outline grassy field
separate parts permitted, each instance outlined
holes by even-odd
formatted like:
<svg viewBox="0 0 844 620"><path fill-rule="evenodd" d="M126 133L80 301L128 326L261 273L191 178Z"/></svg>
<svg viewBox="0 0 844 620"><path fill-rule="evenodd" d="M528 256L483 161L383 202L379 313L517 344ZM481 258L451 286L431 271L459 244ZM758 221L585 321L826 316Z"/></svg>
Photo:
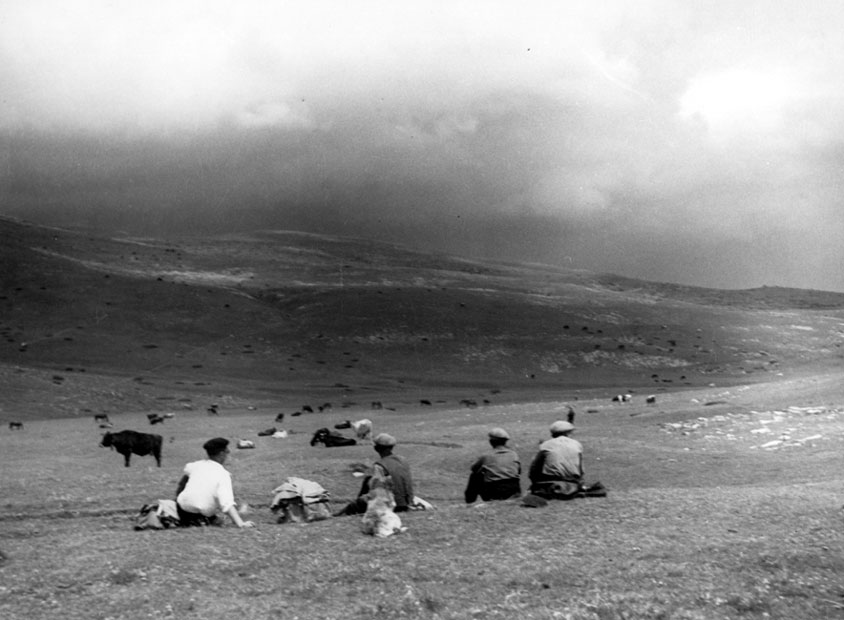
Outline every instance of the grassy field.
<svg viewBox="0 0 844 620"><path fill-rule="evenodd" d="M844 400L837 375L727 388L714 387L662 394L655 408L638 396L630 405L611 404L608 399L508 403L470 409L444 404L428 408L408 403L396 411L334 410L286 419L287 439L256 437L258 431L273 425L274 410L225 409L216 418L197 411L180 412L162 426L148 427L143 410L112 417L116 427L162 432L165 442L161 469L147 456L124 468L119 454L97 446L100 431L90 417L28 421L23 431L0 431L4 491L0 511L0 618L328 618L542 618L598 619L844 618L844 526L841 453L844 436ZM354 496L359 483L351 467L376 457L370 446L327 449L307 445L312 430L347 418L366 417L399 438L398 452L411 460L418 494L434 504L435 510L404 515L407 532L384 540L362 535L357 516L304 525L280 525L268 508L272 489L290 475L309 478L328 488L336 505ZM578 409L577 438L585 445L587 478L604 482L610 496L525 508L514 502L464 505L461 498L469 462L485 448L485 430L494 424L508 427L525 466L568 401ZM229 465L239 500L249 502L257 529L220 528L134 532L131 519L145 501L171 497L184 463L201 457L201 442L214 435L256 440L257 449L234 451Z"/></svg>

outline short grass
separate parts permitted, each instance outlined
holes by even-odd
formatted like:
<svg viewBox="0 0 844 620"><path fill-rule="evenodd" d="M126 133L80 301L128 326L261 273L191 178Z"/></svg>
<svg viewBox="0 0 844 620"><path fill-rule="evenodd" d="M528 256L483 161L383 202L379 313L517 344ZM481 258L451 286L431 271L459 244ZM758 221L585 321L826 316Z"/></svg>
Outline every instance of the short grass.
<svg viewBox="0 0 844 620"><path fill-rule="evenodd" d="M578 437L586 447L588 476L609 486L609 497L552 503L544 508L522 508L516 501L466 506L460 501L468 463L485 448L484 430L494 424L507 426L526 466L550 421L560 416L564 402L527 402L468 409L425 407L401 411L331 411L292 418L284 426L293 432L286 440L257 437L257 431L273 425L271 411L225 411L218 418L188 411L160 426L148 427L143 411L114 416L116 427L161 432L165 440L163 466L157 469L150 457L133 457L132 467L124 469L120 455L97 446L100 431L90 418L30 421L23 431L0 432L3 491L0 508L0 618L199 618L363 618L711 619L716 618L776 618L807 619L844 617L844 525L841 459L844 419L834 378L720 390L663 394L658 406L612 405L604 400L578 401ZM354 415L372 418L377 430L388 430L401 440L397 451L411 460L418 494L435 504L435 511L405 514L406 533L383 540L362 535L356 516L305 525L279 525L268 509L272 489L289 475L310 478L326 486L337 504L354 496L359 483L350 466L374 458L371 446L330 449L308 446L310 431ZM134 532L131 519L143 502L171 496L185 462L201 457L201 442L214 435L255 439L258 448L234 452L230 464L239 498L251 504L256 530L220 528ZM800 446L765 451L753 431L773 409L819 404L824 400L824 414L787 415L773 423L779 432L822 437ZM717 434L717 423L686 434L664 432L659 423L738 413L749 412L729 420L729 433ZM718 394L725 404L706 406Z"/></svg>

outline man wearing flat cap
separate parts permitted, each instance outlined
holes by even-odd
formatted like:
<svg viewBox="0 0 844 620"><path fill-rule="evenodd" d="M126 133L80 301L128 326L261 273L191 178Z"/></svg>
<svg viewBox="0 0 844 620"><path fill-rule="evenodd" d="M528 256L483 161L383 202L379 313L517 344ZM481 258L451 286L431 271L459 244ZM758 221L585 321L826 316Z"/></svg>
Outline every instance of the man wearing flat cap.
<svg viewBox="0 0 844 620"><path fill-rule="evenodd" d="M219 514L227 514L239 528L254 527L253 521L243 521L235 505L233 493L231 475L223 466L229 454L228 439L218 437L207 441L203 446L207 455L207 459L189 463L185 466L184 475L178 484L176 504L181 526L219 525L223 522Z"/></svg>
<svg viewBox="0 0 844 620"><path fill-rule="evenodd" d="M541 497L565 499L576 496L582 489L584 477L582 462L582 444L568 436L576 427L569 421L555 421L550 428L551 438L540 444L538 452L531 464L529 474L531 485L530 492Z"/></svg>
<svg viewBox="0 0 844 620"><path fill-rule="evenodd" d="M393 450L397 443L394 437L386 433L380 433L373 439L373 446L380 458L373 464L373 470L379 470L378 473L387 479L395 500L395 512L408 511L414 502L414 491L411 473L409 465L403 457L393 454ZM358 514L365 512L367 507L365 496L369 493L369 486L372 475L365 478L358 495L357 499L351 502L333 516L338 516Z"/></svg>
<svg viewBox="0 0 844 620"><path fill-rule="evenodd" d="M518 454L506 445L510 436L504 428L497 427L491 429L488 433L488 439L493 451L479 457L471 466L468 484L464 494L466 503L471 504L479 497L484 501L512 499L521 495L520 479L521 475L521 464Z"/></svg>

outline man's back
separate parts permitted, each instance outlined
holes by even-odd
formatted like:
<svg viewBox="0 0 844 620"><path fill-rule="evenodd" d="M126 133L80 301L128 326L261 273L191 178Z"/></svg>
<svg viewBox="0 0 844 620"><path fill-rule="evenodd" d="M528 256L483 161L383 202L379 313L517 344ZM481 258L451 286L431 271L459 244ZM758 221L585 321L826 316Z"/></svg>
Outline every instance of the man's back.
<svg viewBox="0 0 844 620"><path fill-rule="evenodd" d="M544 441L540 446L539 451L531 465L530 477L532 481L545 480L569 480L580 481L583 475L582 468L582 445L578 441L563 435Z"/></svg>
<svg viewBox="0 0 844 620"><path fill-rule="evenodd" d="M393 454L389 454L384 456L375 463L382 466L391 479L392 485L392 490L396 503L396 507L400 509L407 509L413 502L414 495L413 484L409 465L403 458Z"/></svg>
<svg viewBox="0 0 844 620"><path fill-rule="evenodd" d="M519 479L521 472L521 465L518 454L511 449L504 446L500 446L495 448L492 452L484 455L477 460L471 468L472 472L482 472L484 481L488 482L500 480L513 479Z"/></svg>

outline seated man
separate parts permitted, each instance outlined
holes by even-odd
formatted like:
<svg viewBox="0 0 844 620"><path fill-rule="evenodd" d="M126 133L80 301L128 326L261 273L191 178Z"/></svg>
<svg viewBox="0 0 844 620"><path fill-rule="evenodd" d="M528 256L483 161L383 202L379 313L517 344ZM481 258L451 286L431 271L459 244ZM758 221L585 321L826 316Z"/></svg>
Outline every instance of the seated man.
<svg viewBox="0 0 844 620"><path fill-rule="evenodd" d="M531 484L530 493L547 498L565 499L576 496L582 489L584 477L582 462L583 449L580 443L568 436L574 429L574 425L566 421L558 421L551 424L550 431L552 438L540 444L539 450L531 464L529 474Z"/></svg>
<svg viewBox="0 0 844 620"><path fill-rule="evenodd" d="M223 466L229 452L227 438L215 438L206 442L203 446L207 454L207 459L189 463L185 466L184 475L180 481L177 490L176 505L181 526L216 525L222 524L221 512L227 514L239 528L254 527L253 521L243 521L235 505L232 486L231 475Z"/></svg>
<svg viewBox="0 0 844 620"><path fill-rule="evenodd" d="M409 510L414 502L414 495L413 484L409 465L404 458L393 454L393 450L397 442L395 438L385 433L381 433L374 438L373 442L375 451L379 454L379 458L373 466L373 469L380 469L380 474L388 478L387 486L392 491L396 504L394 512L402 512ZM366 476L357 497L333 516L339 516L365 513L367 506L365 497L369 491L369 487L372 476Z"/></svg>
<svg viewBox="0 0 844 620"><path fill-rule="evenodd" d="M510 435L503 428L492 428L488 434L489 442L493 451L480 457L472 464L468 484L464 494L466 503L472 504L479 495L483 501L512 499L521 495L520 479L521 471L521 465L518 454L506 445Z"/></svg>

